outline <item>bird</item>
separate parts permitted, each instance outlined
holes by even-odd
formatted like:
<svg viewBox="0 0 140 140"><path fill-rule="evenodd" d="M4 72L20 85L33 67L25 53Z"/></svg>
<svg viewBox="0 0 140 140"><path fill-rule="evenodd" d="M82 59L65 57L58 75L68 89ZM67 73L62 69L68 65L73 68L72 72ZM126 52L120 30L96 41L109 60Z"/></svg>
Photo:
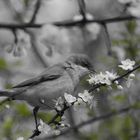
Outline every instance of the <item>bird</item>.
<svg viewBox="0 0 140 140"><path fill-rule="evenodd" d="M55 104L54 100L57 100L60 96L64 96L64 93L68 93L72 95L76 94L75 92L78 84L79 84L81 78L90 73L94 71L92 64L87 56L83 54L74 54L67 58L66 62L59 63L49 67L39 75L32 78L28 80L26 80L14 86L13 86L12 90L8 91L0 91L0 96L6 96L15 100L23 100L30 104L30 105L34 107L33 112L35 118L36 130L37 132L38 130L37 113L39 109L53 110L55 108Z"/></svg>

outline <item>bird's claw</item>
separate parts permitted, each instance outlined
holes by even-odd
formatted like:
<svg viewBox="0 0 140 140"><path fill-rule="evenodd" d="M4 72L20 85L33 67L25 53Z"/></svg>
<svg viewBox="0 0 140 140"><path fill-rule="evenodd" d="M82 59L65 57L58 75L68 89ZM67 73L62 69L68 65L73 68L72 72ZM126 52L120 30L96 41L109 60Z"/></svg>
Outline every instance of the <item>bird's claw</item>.
<svg viewBox="0 0 140 140"><path fill-rule="evenodd" d="M40 135L41 132L37 129L36 128L33 132L36 136Z"/></svg>
<svg viewBox="0 0 140 140"><path fill-rule="evenodd" d="M33 137L38 136L42 133L37 129L36 128L33 132L32 136L29 138L35 138Z"/></svg>

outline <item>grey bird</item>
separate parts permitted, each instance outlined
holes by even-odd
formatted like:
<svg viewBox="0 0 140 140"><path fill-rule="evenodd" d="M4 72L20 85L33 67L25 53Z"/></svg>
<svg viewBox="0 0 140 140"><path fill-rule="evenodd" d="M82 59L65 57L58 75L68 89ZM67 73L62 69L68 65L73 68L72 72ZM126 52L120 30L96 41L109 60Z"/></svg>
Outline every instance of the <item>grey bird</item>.
<svg viewBox="0 0 140 140"><path fill-rule="evenodd" d="M24 81L21 83L13 87L12 91L0 91L0 96L6 96L16 100L22 100L26 101L31 105L34 107L33 113L34 113L36 125L36 130L38 130L37 124L37 120L36 116L38 109L42 109L51 110L55 108L55 104L54 100L57 100L61 95L61 97L65 94L63 93L75 94L76 88L79 83L81 78L86 75L93 71L93 67L89 60L87 56L79 54L75 55L73 55L68 58L64 63L61 63L48 67L44 72L37 76L31 79Z"/></svg>

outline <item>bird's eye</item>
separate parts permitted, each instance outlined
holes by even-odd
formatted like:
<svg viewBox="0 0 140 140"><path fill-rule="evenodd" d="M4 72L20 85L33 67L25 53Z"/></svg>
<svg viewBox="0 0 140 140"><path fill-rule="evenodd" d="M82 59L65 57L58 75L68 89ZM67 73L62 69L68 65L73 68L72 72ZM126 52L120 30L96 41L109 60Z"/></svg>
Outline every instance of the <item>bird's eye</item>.
<svg viewBox="0 0 140 140"><path fill-rule="evenodd" d="M73 68L70 62L67 62L64 68L67 69L73 69Z"/></svg>

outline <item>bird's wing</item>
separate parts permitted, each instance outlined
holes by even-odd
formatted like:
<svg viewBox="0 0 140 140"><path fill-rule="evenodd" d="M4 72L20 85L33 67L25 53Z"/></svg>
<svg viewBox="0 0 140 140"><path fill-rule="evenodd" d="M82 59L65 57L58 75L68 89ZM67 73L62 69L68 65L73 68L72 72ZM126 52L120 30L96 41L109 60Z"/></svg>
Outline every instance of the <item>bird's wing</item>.
<svg viewBox="0 0 140 140"><path fill-rule="evenodd" d="M18 88L32 86L39 84L43 82L54 80L60 78L64 71L64 69L63 65L59 64L60 65L55 65L46 69L43 73L38 76L22 82L12 87L14 88Z"/></svg>

